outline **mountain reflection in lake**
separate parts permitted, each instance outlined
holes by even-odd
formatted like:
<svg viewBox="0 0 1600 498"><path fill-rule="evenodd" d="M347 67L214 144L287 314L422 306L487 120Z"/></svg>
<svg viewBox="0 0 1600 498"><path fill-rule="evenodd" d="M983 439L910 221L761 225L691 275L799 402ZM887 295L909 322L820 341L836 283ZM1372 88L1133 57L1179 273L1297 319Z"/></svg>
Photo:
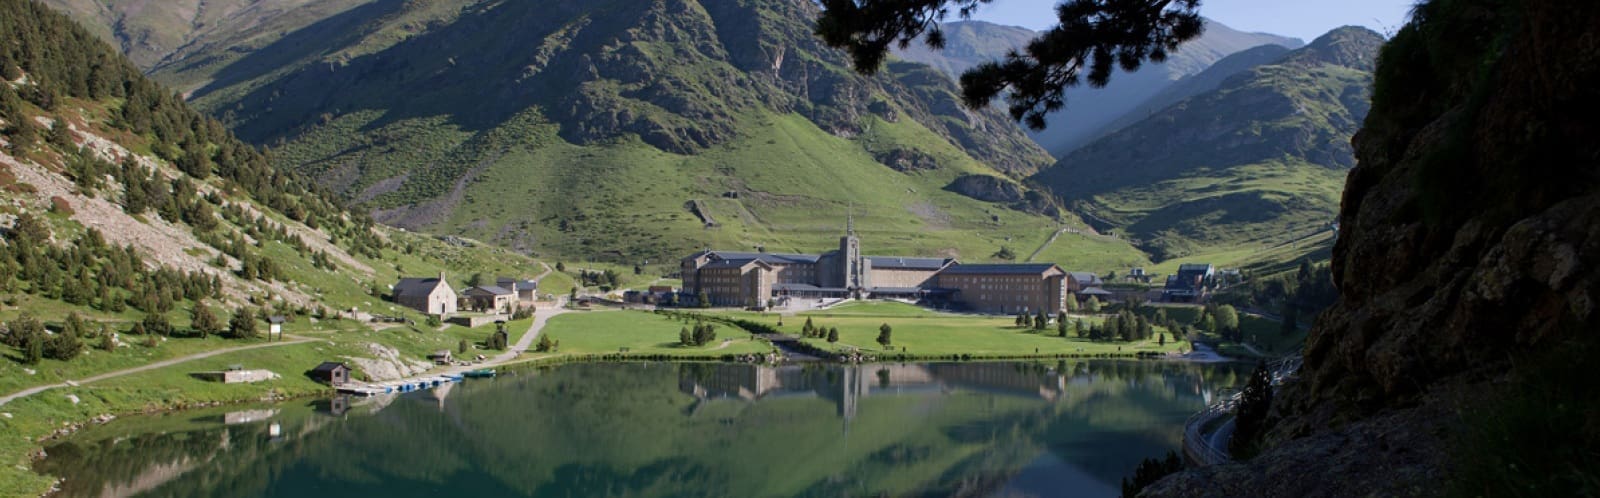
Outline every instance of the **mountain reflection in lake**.
<svg viewBox="0 0 1600 498"><path fill-rule="evenodd" d="M812 496L828 495L1117 496L1119 482L1141 459L1178 448L1183 421L1220 390L1235 386L1247 371L1236 365L1117 361L1068 361L1043 363L993 363L759 366L723 364L584 364L518 372L492 380L470 381L441 390L388 397L335 399L122 419L81 433L51 448L36 470L65 478L60 496L290 497L537 496Z"/></svg>

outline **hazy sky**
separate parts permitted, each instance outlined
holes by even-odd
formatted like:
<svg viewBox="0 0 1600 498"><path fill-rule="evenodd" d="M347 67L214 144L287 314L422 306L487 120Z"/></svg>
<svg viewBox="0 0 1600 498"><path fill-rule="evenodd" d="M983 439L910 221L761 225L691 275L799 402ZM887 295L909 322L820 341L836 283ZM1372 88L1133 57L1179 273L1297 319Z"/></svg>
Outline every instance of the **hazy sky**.
<svg viewBox="0 0 1600 498"><path fill-rule="evenodd" d="M1296 37L1308 42L1331 29L1346 25L1362 25L1389 36L1404 23L1414 0L1201 0L1201 15L1239 30L1265 32ZM1060 0L995 0L990 4L980 8L974 19L1041 30L1054 25L1054 7Z"/></svg>

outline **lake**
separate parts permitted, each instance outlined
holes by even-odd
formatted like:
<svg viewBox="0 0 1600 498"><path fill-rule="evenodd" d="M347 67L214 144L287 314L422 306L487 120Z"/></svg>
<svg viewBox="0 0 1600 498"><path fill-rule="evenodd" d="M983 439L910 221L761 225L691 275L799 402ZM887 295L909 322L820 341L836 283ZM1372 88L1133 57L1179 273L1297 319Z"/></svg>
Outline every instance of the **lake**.
<svg viewBox="0 0 1600 498"><path fill-rule="evenodd" d="M326 399L124 418L85 430L48 449L35 470L65 478L60 496L281 497L561 496L1055 496L1116 497L1120 483L1142 459L1179 449L1183 421L1220 392L1243 383L1248 366L1147 361L1069 361L1029 363L921 363L848 366L813 364L773 367L707 363L580 364L509 372L496 379L472 380L433 391L386 397Z"/></svg>

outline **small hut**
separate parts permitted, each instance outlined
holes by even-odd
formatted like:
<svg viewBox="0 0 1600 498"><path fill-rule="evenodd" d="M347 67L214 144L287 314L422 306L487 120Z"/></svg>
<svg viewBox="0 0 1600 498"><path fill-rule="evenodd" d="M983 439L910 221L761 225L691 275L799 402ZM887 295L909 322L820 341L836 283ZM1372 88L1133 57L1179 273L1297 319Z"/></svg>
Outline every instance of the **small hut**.
<svg viewBox="0 0 1600 498"><path fill-rule="evenodd" d="M438 350L427 357L437 365L448 365L453 361L451 352L448 350Z"/></svg>
<svg viewBox="0 0 1600 498"><path fill-rule="evenodd" d="M314 380L336 386L342 385L348 383L350 379L350 368L343 363L337 362L324 362L311 370L311 376Z"/></svg>

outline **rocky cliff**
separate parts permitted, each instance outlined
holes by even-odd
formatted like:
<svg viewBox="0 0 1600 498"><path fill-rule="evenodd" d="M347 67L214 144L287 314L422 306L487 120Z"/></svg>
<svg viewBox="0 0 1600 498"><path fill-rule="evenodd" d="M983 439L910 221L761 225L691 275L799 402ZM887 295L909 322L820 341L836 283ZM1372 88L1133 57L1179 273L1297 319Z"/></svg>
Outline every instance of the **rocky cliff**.
<svg viewBox="0 0 1600 498"><path fill-rule="evenodd" d="M1275 401L1263 453L1247 462L1193 470L1157 483L1145 496L1305 496L1496 495L1563 496L1593 492L1599 460L1593 450L1600 441L1600 394L1579 372L1597 347L1600 245L1600 129L1592 115L1600 106L1600 4L1582 0L1434 0L1419 6L1413 20L1384 48L1376 72L1372 111L1353 143L1359 163L1350 176L1340 216L1343 231L1332 258L1341 298L1318 319L1305 350L1305 368Z"/></svg>

